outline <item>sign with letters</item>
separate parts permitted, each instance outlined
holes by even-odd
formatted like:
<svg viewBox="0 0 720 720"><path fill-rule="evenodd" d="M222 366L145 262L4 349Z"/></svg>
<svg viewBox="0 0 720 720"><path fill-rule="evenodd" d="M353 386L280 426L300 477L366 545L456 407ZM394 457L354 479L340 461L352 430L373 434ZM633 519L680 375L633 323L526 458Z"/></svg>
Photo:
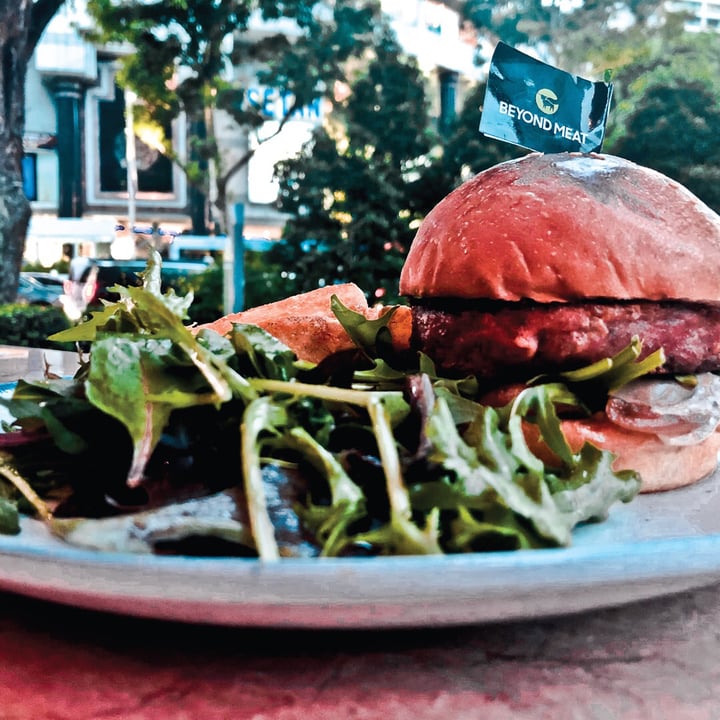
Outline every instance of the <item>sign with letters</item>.
<svg viewBox="0 0 720 720"><path fill-rule="evenodd" d="M593 82L558 69L521 52L504 43L499 43L494 52L490 67L479 130L485 135L536 151L548 153L577 151L582 152L599 152L602 146L612 93L612 84L604 82Z"/></svg>

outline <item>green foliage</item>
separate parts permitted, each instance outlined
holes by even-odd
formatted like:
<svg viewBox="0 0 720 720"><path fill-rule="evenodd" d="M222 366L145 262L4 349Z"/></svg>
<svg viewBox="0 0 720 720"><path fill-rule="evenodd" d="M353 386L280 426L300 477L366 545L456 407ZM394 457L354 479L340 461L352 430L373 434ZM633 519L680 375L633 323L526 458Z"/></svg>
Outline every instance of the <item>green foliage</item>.
<svg viewBox="0 0 720 720"><path fill-rule="evenodd" d="M298 107L328 95L336 80L348 81L350 90L299 156L276 167L280 185L279 209L290 215L283 239L270 253L245 254L245 307L250 307L332 283L354 281L367 292L370 301L397 302L397 280L416 227L431 208L463 180L499 162L525 154L527 150L484 137L478 130L485 87L481 84L471 90L448 132L440 138L433 126L423 78L415 63L404 57L396 41L378 21L378 3L360 0L333 3L333 20L321 22L313 11L319 0L272 1L268 0L177 0L173 2L89 0L105 39L132 40L139 51L126 59L122 78L147 101L141 109L147 122L167 121L184 111L199 129L209 108L221 108L250 134L267 120L262 108L248 101L249 84L264 84L290 94L287 118ZM673 14L658 0L586 2L572 8L542 0L492 3L472 0L463 3L464 13L486 37L522 47L525 43L554 65L595 80L611 71L614 94L604 151L623 156L676 178L715 209L720 210L720 152L715 141L720 123L720 56L717 52L717 34L684 34L681 15ZM202 185L209 178L208 165L214 162L219 209L223 207L228 178L251 158L249 153L231 165L218 152L212 126L193 134L192 153L185 169L191 181ZM195 290L197 298L192 310L199 322L214 319L222 308L222 270L214 267ZM278 34L254 38L245 33L251 10L268 19L294 18L301 30L297 39ZM258 68L255 76L244 83L227 81L226 64ZM184 68L184 80L175 89L169 81L177 66ZM372 61L349 64L363 53ZM231 50L225 40L232 29L234 42ZM630 21L625 24L616 23L620 12Z"/></svg>
<svg viewBox="0 0 720 720"><path fill-rule="evenodd" d="M281 164L276 168L280 182L280 209L292 215L284 230L284 242L271 251L270 261L295 270L291 283L293 292L308 291L323 285L351 281L364 289L372 301L394 302L397 297L397 281L407 248L412 239L414 215L409 187L427 160L435 140L429 118L429 109L422 77L415 62L403 56L395 39L387 33L376 46L374 59L360 71L351 87L352 91L334 115L343 125L321 128L299 157Z"/></svg>
<svg viewBox="0 0 720 720"><path fill-rule="evenodd" d="M365 290L371 299L396 299L393 294L406 249L421 218L451 190L472 175L505 160L526 154L528 150L484 137L478 130L485 90L483 83L471 89L448 134L441 138L431 133L427 107L421 108L411 91L406 97L394 90L422 86L421 78L407 76L399 83L399 54L380 50L374 63L352 84L352 93L342 108L342 133L330 126L317 133L301 157L277 167L281 185L280 207L292 216L284 231L285 243L274 248L271 261L293 270L286 292L303 292L323 284L352 280ZM601 77L610 69L620 97L634 79L627 71L644 61L657 64L662 56L669 71L675 55L661 53L678 31L677 20L665 14L657 2L634 3L628 10L636 21L623 28L613 24L619 6L609 2L586 3L572 11L561 11L558 6L534 1L518 3L466 3L466 16L513 45L526 42L545 49L550 61L570 71ZM712 158L709 147L714 125L697 105L709 99L700 97L696 103L680 102L675 111L682 127L700 130L696 138L675 134L675 142L696 143L698 157ZM684 175L676 168L685 159L681 150L668 143L667 165L657 168L694 189L708 183L715 170L690 162ZM660 161L660 152L652 153L644 143L635 144L637 162L650 166ZM646 23L649 17L664 18L657 32L648 37ZM660 147L665 140L648 125L647 130ZM709 80L718 76L710 62L705 74ZM635 96L633 106L639 111L642 105ZM703 195L709 200L710 188L705 188ZM685 69L694 64L688 59Z"/></svg>
<svg viewBox="0 0 720 720"><path fill-rule="evenodd" d="M0 344L68 350L73 348L73 344L52 342L47 339L50 335L70 327L70 323L64 312L59 308L28 305L12 304L8 305L0 305Z"/></svg>
<svg viewBox="0 0 720 720"><path fill-rule="evenodd" d="M293 294L295 270L285 270L283 266L272 261L269 252L245 250L244 259L244 271L245 279L243 308L255 307L285 298ZM176 292L181 295L193 291L194 299L188 310L189 321L200 324L212 322L224 314L224 268L219 260L203 272L179 278L175 286Z"/></svg>
<svg viewBox="0 0 720 720"><path fill-rule="evenodd" d="M223 268L221 262L217 262L201 273L183 276L178 279L176 292L181 295L185 295L192 290L194 296L193 303L188 309L188 315L191 322L201 323L212 322L224 314L223 306L224 284Z"/></svg>
<svg viewBox="0 0 720 720"><path fill-rule="evenodd" d="M541 58L573 73L601 74L606 68L624 64L639 53L650 37L674 37L681 29L681 20L668 11L666 4L657 0L629 0L623 3L612 0L595 0L572 4L556 0L512 0L490 3L485 0L466 0L462 13L486 36L521 48L528 47Z"/></svg>
<svg viewBox="0 0 720 720"><path fill-rule="evenodd" d="M521 0L517 2L487 2L487 0L467 0L463 9L464 16L472 21L475 27L481 30L489 31L508 44L514 45L547 43L553 38L552 28L557 27L563 16L558 6L554 3L548 3L541 0Z"/></svg>
<svg viewBox="0 0 720 720"><path fill-rule="evenodd" d="M343 134L326 127L318 132L300 157L276 167L280 181L280 208L292 215L284 230L284 242L270 251L271 261L284 268L294 268L284 293L306 292L324 284L353 281L367 293L370 301L399 302L397 283L406 253L418 224L429 210L464 179L499 162L525 154L526 150L484 137L478 131L484 84L470 92L443 142L432 126L423 80L413 62L406 60L389 38L365 73L358 77L342 110Z"/></svg>
<svg viewBox="0 0 720 720"><path fill-rule="evenodd" d="M714 209L720 212L720 151L717 140L720 130L720 105L717 98L700 82L677 79L670 85L657 84L648 88L639 99L633 111L627 116L623 135L612 147L614 153L657 170L679 181Z"/></svg>
<svg viewBox="0 0 720 720"><path fill-rule="evenodd" d="M456 186L473 175L498 163L526 154L527 150L482 135L478 129L485 92L485 83L478 85L467 95L460 111L450 127L446 140L431 164L424 168L418 177L411 185L410 189L412 208L416 216L422 217Z"/></svg>
<svg viewBox="0 0 720 720"><path fill-rule="evenodd" d="M720 149L716 143L720 127L720 56L717 52L717 35L713 33L681 33L675 37L663 40L657 38L645 45L642 54L638 54L634 61L617 70L614 80L616 84L616 105L613 126L604 146L606 150L657 170L682 183L716 211L720 211Z"/></svg>
<svg viewBox="0 0 720 720"><path fill-rule="evenodd" d="M294 285L295 270L286 270L284 266L272 261L271 254L267 252L245 251L245 273L244 308L254 307L285 298L293 294L291 289Z"/></svg>
<svg viewBox="0 0 720 720"><path fill-rule="evenodd" d="M60 274L64 274L68 273L69 267L69 261L63 259L55 263L49 267L39 262L32 263L28 262L23 262L21 269L22 271L33 272L56 272Z"/></svg>
<svg viewBox="0 0 720 720"><path fill-rule="evenodd" d="M588 78L601 79L610 71L614 88L613 103L603 150L657 170L681 182L714 209L720 212L720 152L716 140L720 126L720 55L717 51L717 33L687 33L683 26L688 14L671 10L668 4L653 0L617 3L612 0L597 0L578 4L571 9L557 2L548 3L543 0L491 3L480 0L467 0L463 13L484 33L513 45L527 43L543 58L561 68ZM462 131L472 126L461 121L439 164L433 170L438 182L434 185L429 174L425 187L444 186L460 165L455 151L471 156L481 141ZM482 169L482 159L479 164L468 163L465 171Z"/></svg>

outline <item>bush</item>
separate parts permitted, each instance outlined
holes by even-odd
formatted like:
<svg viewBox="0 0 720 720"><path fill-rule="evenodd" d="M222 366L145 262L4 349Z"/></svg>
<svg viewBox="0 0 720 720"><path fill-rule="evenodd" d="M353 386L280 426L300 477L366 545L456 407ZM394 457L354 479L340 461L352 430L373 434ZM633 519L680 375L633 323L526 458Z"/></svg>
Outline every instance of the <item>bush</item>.
<svg viewBox="0 0 720 720"><path fill-rule="evenodd" d="M199 274L187 275L177 278L174 289L178 295L186 295L191 289L194 295L194 300L188 311L189 319L193 322L200 324L214 321L223 315L223 268L221 263L217 261L214 265L209 265L208 269Z"/></svg>
<svg viewBox="0 0 720 720"><path fill-rule="evenodd" d="M276 263L270 262L269 253L261 251L246 251L244 268L245 272L244 309L255 307L284 298L295 293L295 288L282 271L282 267ZM176 285L176 293L185 294L191 289L194 294L194 300L189 310L190 320L197 323L213 322L224 314L224 269L222 263L220 259L201 274L184 276Z"/></svg>
<svg viewBox="0 0 720 720"><path fill-rule="evenodd" d="M0 306L0 344L30 347L38 347L51 349L72 350L74 346L70 343L57 343L49 341L48 337L54 333L68 328L71 324L62 309L35 305L11 304Z"/></svg>
<svg viewBox="0 0 720 720"><path fill-rule="evenodd" d="M245 266L244 308L248 309L283 299L295 293L294 285L287 278L289 272L283 272L282 265L271 261L269 252L245 251Z"/></svg>

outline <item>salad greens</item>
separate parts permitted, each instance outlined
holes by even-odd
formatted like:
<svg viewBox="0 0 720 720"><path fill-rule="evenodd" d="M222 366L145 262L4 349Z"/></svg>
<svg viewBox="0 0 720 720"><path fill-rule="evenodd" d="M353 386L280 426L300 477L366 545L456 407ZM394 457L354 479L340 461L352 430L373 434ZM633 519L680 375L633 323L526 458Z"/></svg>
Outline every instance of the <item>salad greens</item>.
<svg viewBox="0 0 720 720"><path fill-rule="evenodd" d="M272 561L288 557L458 553L568 545L577 524L604 519L614 502L628 502L639 492L640 480L636 472L611 470L613 455L587 444L575 454L562 434L556 406L588 410L579 386L604 378L613 386L663 361L659 356L637 364L638 343L617 357L564 378L537 378L501 409L479 404L477 379L438 377L431 359L419 354L410 368L393 356L388 324L393 308L372 322L343 306L334 295L331 308L357 346L357 352L314 364L299 361L289 348L256 325L235 324L228 336L184 325L192 297L160 292L160 257L152 256L140 287L114 287L120 298L51 339L90 345L74 378L19 381L12 398L0 400L16 420L5 431L18 441L2 448L0 474L0 532L18 533L21 512L44 519L51 531L71 543L99 549L138 552L242 555ZM531 453L522 427L533 422L558 460L550 464Z"/></svg>

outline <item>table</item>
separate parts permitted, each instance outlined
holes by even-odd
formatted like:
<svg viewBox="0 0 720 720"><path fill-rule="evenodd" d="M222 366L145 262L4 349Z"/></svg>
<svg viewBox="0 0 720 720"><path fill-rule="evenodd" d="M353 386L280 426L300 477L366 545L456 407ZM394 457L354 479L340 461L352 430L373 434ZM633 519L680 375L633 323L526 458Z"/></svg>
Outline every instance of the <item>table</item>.
<svg viewBox="0 0 720 720"><path fill-rule="evenodd" d="M156 621L83 610L0 592L0 720L508 720L715 720L720 717L720 584L662 598L559 618L455 628L381 631L290 631L230 628ZM0 347L0 381L41 370L48 354ZM73 370L74 355L50 355L51 365L62 373Z"/></svg>
<svg viewBox="0 0 720 720"><path fill-rule="evenodd" d="M464 628L378 632L330 632L247 630L175 624L106 615L0 594L0 717L4 720L246 720L552 720L712 720L720 716L720 587L711 587L673 597L559 619Z"/></svg>

